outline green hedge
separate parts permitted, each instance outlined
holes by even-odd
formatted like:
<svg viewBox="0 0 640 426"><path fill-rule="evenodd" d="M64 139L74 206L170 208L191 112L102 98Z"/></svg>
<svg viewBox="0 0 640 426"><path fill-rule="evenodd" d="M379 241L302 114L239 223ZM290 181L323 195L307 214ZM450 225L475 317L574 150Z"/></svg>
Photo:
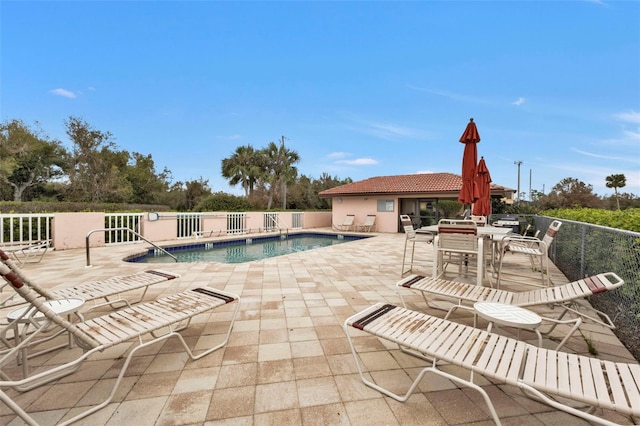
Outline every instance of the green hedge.
<svg viewBox="0 0 640 426"><path fill-rule="evenodd" d="M578 209L558 209L548 210L542 213L543 215L560 219L564 219L587 223L636 232L640 232L640 208L635 208L617 211L591 208L582 208Z"/></svg>
<svg viewBox="0 0 640 426"><path fill-rule="evenodd" d="M117 203L97 203L75 202L16 202L0 201L0 213L9 214L42 213L73 212L105 212L110 213L131 212L166 211L170 210L168 206L164 205L123 204Z"/></svg>

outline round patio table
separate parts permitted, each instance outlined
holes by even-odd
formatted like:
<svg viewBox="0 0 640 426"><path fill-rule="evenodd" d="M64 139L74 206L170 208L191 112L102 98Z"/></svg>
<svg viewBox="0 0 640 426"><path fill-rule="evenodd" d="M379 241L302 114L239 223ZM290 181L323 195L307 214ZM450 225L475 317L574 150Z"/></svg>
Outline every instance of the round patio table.
<svg viewBox="0 0 640 426"><path fill-rule="evenodd" d="M13 324L15 345L18 347L27 334L29 326L32 325L37 328L41 326L40 322L44 320L45 316L42 312L38 311L34 314L29 313L25 314L28 310L35 309L31 304L17 309L11 312L7 316L7 320ZM84 306L85 300L78 298L68 298L70 299L47 300L42 303L58 315L69 315L76 312ZM41 351L36 354L28 355L29 346L52 339L61 333L55 334L25 345L20 350L19 360L23 363L23 374L24 378L28 377L28 358L36 355L48 352L61 347L60 345L55 347L46 349ZM72 343L72 338L70 333L68 342L63 345L71 347ZM18 328L22 325L22 331Z"/></svg>
<svg viewBox="0 0 640 426"><path fill-rule="evenodd" d="M490 332L493 324L517 328L519 337L519 329L524 329L534 331L538 337L538 346L542 346L542 337L538 329L542 322L542 318L533 311L517 306L496 302L476 302L474 305L474 312L480 317L488 321L487 331Z"/></svg>

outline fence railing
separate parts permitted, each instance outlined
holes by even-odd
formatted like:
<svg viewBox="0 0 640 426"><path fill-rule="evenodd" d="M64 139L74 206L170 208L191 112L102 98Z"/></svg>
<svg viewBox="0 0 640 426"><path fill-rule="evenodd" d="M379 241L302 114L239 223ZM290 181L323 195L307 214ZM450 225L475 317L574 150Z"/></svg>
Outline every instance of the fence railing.
<svg viewBox="0 0 640 426"><path fill-rule="evenodd" d="M177 238L189 238L193 237L193 235L202 231L202 223L203 213L178 213L177 216Z"/></svg>
<svg viewBox="0 0 640 426"><path fill-rule="evenodd" d="M246 213L227 213L227 234L244 234L246 231Z"/></svg>
<svg viewBox="0 0 640 426"><path fill-rule="evenodd" d="M300 229L304 228L304 213L300 212L294 212L292 215L292 228L295 229Z"/></svg>
<svg viewBox="0 0 640 426"><path fill-rule="evenodd" d="M611 228L579 222L542 216L532 216L534 226L543 234L553 220L559 220L563 223L549 251L549 257L565 276L572 281L596 274L611 271L619 275L626 282L623 286L613 291L601 293L590 298L591 304L609 315L618 329L616 332L623 343L640 359L640 347L633 348L629 346L633 340L638 346L637 337L640 332L640 233Z"/></svg>
<svg viewBox="0 0 640 426"><path fill-rule="evenodd" d="M53 214L0 214L0 244L5 245L25 245L37 241L44 241L51 240Z"/></svg>
<svg viewBox="0 0 640 426"><path fill-rule="evenodd" d="M105 243L110 245L115 244L122 244L127 243L142 242L140 235L141 231L140 226L143 217L142 213L107 213L105 216Z"/></svg>
<svg viewBox="0 0 640 426"><path fill-rule="evenodd" d="M278 213L276 212L265 212L263 215L263 229L266 231L271 231L276 230L279 228L278 224L279 222L278 217Z"/></svg>

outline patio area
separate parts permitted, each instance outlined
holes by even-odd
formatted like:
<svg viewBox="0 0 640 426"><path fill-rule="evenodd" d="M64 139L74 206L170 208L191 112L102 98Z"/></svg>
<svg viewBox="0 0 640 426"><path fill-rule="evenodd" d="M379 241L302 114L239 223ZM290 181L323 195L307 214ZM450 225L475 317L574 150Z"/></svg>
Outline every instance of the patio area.
<svg viewBox="0 0 640 426"><path fill-rule="evenodd" d="M244 264L177 263L173 264L139 264L122 262L122 257L140 250L141 245L120 245L91 249L91 267L86 267L86 250L48 251L42 262L24 265L24 272L45 287L76 284L157 268L181 274L182 279L150 287L146 300L200 286L208 286L235 293L241 296L240 312L227 347L192 363L174 340L146 348L135 356L112 404L75 424L84 425L261 425L489 425L494 423L479 393L442 378L428 375L408 402L400 403L362 384L342 326L346 318L378 301L402 305L394 284L400 279L405 234L372 234L376 237ZM42 425L53 425L102 400L118 372L128 345L122 344L86 361L77 373L25 393L7 392ZM495 385L481 377L477 382L487 390L504 425L585 425L590 423L529 399L513 386ZM367 353L367 364L390 388L404 389L424 362L383 346L382 342L363 333L357 340L359 350ZM637 362L609 329L587 321L562 350L588 355L591 347L600 359ZM189 344L196 345L202 335L211 335L218 310L201 316L183 334ZM415 273L431 275L432 245L416 244ZM67 360L74 347L31 359L31 366L52 365ZM427 309L420 295L407 290L403 295L411 308L443 318L444 310ZM24 423L0 402L0 424L13 426ZM605 411L604 417L619 424L633 424L631 418ZM568 281L552 264L551 279L556 285ZM472 315L458 310L453 320L473 324ZM531 309L552 318L554 312L545 307ZM529 270L529 261L525 258L519 266L523 271ZM467 375L464 371L444 367L449 373ZM534 335L521 334L535 342ZM526 287L502 286L513 290ZM500 328L502 334L513 330Z"/></svg>

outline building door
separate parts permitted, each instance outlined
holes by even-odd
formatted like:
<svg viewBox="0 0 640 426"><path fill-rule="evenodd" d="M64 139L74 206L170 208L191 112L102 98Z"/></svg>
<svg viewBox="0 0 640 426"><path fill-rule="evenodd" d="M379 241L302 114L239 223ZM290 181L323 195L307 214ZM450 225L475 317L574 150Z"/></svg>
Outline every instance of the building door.
<svg viewBox="0 0 640 426"><path fill-rule="evenodd" d="M428 226L432 225L437 224L439 218L438 217L437 199L419 199L419 214L420 226Z"/></svg>

